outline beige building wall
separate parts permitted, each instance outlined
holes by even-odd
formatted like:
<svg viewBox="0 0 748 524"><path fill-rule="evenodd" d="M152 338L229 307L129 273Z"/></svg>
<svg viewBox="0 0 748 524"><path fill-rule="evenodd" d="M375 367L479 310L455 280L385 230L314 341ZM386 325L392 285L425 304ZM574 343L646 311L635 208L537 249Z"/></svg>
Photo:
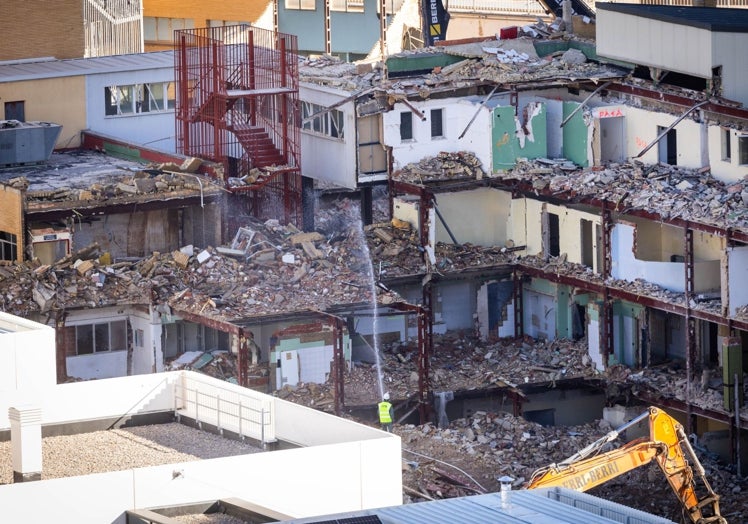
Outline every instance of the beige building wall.
<svg viewBox="0 0 748 524"><path fill-rule="evenodd" d="M83 57L85 48L83 17L83 0L58 0L51 2L44 0L3 0L0 22L0 60L9 60L52 56L59 59Z"/></svg>
<svg viewBox="0 0 748 524"><path fill-rule="evenodd" d="M16 240L16 261L23 262L24 245L23 208L25 197L24 192L6 185L0 183L0 232L15 234Z"/></svg>
<svg viewBox="0 0 748 524"><path fill-rule="evenodd" d="M85 76L76 77L68 77L6 83L0 83L0 102L19 101L23 101L26 121L42 121L55 123L63 126L54 148L72 148L80 146L80 132L87 127L85 100ZM0 119L5 119L4 104L0 103Z"/></svg>

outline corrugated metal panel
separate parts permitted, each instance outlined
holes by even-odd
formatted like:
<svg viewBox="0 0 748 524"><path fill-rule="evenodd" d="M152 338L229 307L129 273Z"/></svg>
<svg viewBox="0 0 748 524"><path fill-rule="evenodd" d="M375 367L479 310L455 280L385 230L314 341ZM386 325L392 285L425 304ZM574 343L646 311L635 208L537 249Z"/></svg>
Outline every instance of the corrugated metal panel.
<svg viewBox="0 0 748 524"><path fill-rule="evenodd" d="M43 59L39 60L0 62L0 82L8 82L37 79L100 74L137 70L172 68L174 64L174 51L160 51L156 52L101 57L60 60Z"/></svg>
<svg viewBox="0 0 748 524"><path fill-rule="evenodd" d="M520 490L510 492L510 507L502 509L500 493L472 496L347 513L343 515L285 521L290 524L317 524L346 516L376 515L385 524L535 524L676 524L672 521L589 495L562 488L549 488L528 491Z"/></svg>

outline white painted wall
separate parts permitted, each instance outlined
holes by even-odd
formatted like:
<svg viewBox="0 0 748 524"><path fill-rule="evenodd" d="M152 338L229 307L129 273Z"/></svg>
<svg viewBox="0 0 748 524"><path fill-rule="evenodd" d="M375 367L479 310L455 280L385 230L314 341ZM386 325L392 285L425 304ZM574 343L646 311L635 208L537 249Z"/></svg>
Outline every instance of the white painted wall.
<svg viewBox="0 0 748 524"><path fill-rule="evenodd" d="M718 179L724 182L729 183L740 181L744 177L748 175L748 165L739 165L739 150L738 137L741 133L734 129L730 129L731 158L728 161L722 158L722 127L715 125L708 125L707 134L709 157L709 164L711 167L711 173Z"/></svg>
<svg viewBox="0 0 748 524"><path fill-rule="evenodd" d="M600 326L598 318L588 321L587 330L587 337L588 353L597 370L601 370L605 369L605 365L601 351L599 333L600 335Z"/></svg>
<svg viewBox="0 0 748 524"><path fill-rule="evenodd" d="M132 143L171 153L175 152L175 115L173 110L125 115L105 116L105 87L112 86L174 81L174 69L169 67L90 75L86 77L86 100L87 126L93 131Z"/></svg>
<svg viewBox="0 0 748 524"><path fill-rule="evenodd" d="M745 53L740 51L748 48L748 33L717 32L713 34L712 66L722 65L722 84L723 88L722 97L740 102L745 106L748 106L748 62Z"/></svg>
<svg viewBox="0 0 748 524"><path fill-rule="evenodd" d="M480 188L472 190L446 193L440 193L436 196L438 208L456 239L460 243L470 243L483 246L504 246L508 238L507 224L508 224L511 201L511 193L488 188ZM453 243L444 225L437 215L435 225L437 242Z"/></svg>
<svg viewBox="0 0 748 524"><path fill-rule="evenodd" d="M523 299L524 323L524 333L533 338L540 338L553 341L556 337L556 309L557 305L553 296L542 294L532 290L525 290Z"/></svg>
<svg viewBox="0 0 748 524"><path fill-rule="evenodd" d="M68 376L86 380L110 378L125 376L127 375L127 350L116 351L74 356L69 356L66 358L67 372Z"/></svg>
<svg viewBox="0 0 748 524"><path fill-rule="evenodd" d="M470 282L461 281L459 282L440 282L435 289L434 299L436 303L435 306L435 320L438 322L443 322L448 330L465 329L470 330L474 327L473 316L475 305L474 291Z"/></svg>
<svg viewBox="0 0 748 524"><path fill-rule="evenodd" d="M402 504L401 447L400 437L370 427L257 393L276 405L275 418L278 437L300 444L302 448L167 465L109 473L0 486L0 504L8 522L51 522L74 516L77 523L125 522L124 511L128 509L188 504L228 497L238 497L296 518ZM167 409L173 401L171 384L181 376L199 376L201 381L211 381L224 387L226 383L190 372L179 372L61 385L45 394L42 415L46 424L54 415L63 420L95 419L105 413L109 416L154 408Z"/></svg>
<svg viewBox="0 0 748 524"><path fill-rule="evenodd" d="M19 403L36 403L42 408L42 425L55 424L72 421L104 419L132 414L155 412L174 408L173 385L181 372L164 373L60 384L25 392L3 393L0 397L0 430L9 429L8 408Z"/></svg>
<svg viewBox="0 0 748 524"><path fill-rule="evenodd" d="M596 47L599 56L617 59L647 66L652 66L711 79L711 70L713 63L713 44L712 33L708 30L601 9L597 11Z"/></svg>
<svg viewBox="0 0 748 524"><path fill-rule="evenodd" d="M676 115L651 111L633 107L627 107L625 132L628 148L626 158L635 157L658 136L658 126L668 127L677 119ZM677 165L690 168L703 168L701 148L694 145L701 143L701 125L687 117L675 126L677 141ZM640 160L645 163L658 164L658 146L654 145Z"/></svg>
<svg viewBox="0 0 748 524"><path fill-rule="evenodd" d="M0 395L18 390L30 390L48 387L56 385L56 369L55 332L53 328L0 311L0 330L5 332L0 333ZM4 413L7 417L7 408Z"/></svg>
<svg viewBox="0 0 748 524"><path fill-rule="evenodd" d="M164 357L162 345L162 333L163 327L157 312L150 313L145 311L135 310L131 310L129 316L130 326L133 331L139 330L143 333L142 346L136 345L136 341L134 335L132 338L132 374L137 374L159 372L164 371Z"/></svg>
<svg viewBox="0 0 748 524"><path fill-rule="evenodd" d="M473 97L456 99L450 98L434 100L413 101L409 103L427 118L423 121L413 112L413 139L403 141L400 137L400 113L412 111L409 107L402 103L395 103L393 109L383 115L384 144L392 148L393 169L398 170L410 163L417 162L426 157L432 157L442 152L472 151L481 162L484 171L491 172L491 111L486 105L478 109L482 99ZM431 109L443 109L443 137L431 138L431 130L430 113ZM459 138L477 110L479 112L462 139Z"/></svg>
<svg viewBox="0 0 748 524"><path fill-rule="evenodd" d="M732 247L727 249L728 268L729 306L729 315L734 316L738 308L748 304L748 285L745 284L748 282L748 246L740 246L738 247Z"/></svg>
<svg viewBox="0 0 748 524"><path fill-rule="evenodd" d="M629 224L619 223L612 228L611 239L612 277L619 279L632 281L640 278L669 290L677 292L685 292L685 263L676 262L645 261L636 258L634 252L634 239L635 227ZM720 288L720 260L694 262L694 291L699 292L712 291Z"/></svg>
<svg viewBox="0 0 748 524"><path fill-rule="evenodd" d="M525 215L525 244L527 247L525 253L528 255L536 255L541 254L543 250L542 237L542 227L543 203L532 199L520 199L524 201ZM522 206L517 205L518 200L513 200L512 215L517 216L514 211L520 211ZM519 227L515 227L515 231L521 228L521 224L514 223Z"/></svg>
<svg viewBox="0 0 748 524"><path fill-rule="evenodd" d="M344 113L344 135L343 139L324 136L305 130L301 130L301 167L302 175L349 188L357 188L356 126L355 105L352 100L335 108ZM350 96L352 92L301 82L299 88L299 96L301 100L323 106L328 107Z"/></svg>

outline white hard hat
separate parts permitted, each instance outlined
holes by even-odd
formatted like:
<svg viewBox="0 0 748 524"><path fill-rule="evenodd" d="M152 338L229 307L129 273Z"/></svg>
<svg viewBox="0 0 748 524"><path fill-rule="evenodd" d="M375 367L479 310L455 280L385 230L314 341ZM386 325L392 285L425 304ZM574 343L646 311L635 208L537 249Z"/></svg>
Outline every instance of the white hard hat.
<svg viewBox="0 0 748 524"><path fill-rule="evenodd" d="M388 392L385 392L383 396L383 400L389 400L390 398L390 396Z"/></svg>

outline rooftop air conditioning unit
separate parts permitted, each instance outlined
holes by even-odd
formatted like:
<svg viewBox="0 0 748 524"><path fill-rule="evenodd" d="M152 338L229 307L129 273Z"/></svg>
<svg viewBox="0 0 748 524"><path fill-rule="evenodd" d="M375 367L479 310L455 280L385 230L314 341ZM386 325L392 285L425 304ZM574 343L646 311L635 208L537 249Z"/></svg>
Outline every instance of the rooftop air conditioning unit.
<svg viewBox="0 0 748 524"><path fill-rule="evenodd" d="M59 124L44 122L22 122L15 120L0 120L0 165L13 165L44 162L49 159L62 128Z"/></svg>

